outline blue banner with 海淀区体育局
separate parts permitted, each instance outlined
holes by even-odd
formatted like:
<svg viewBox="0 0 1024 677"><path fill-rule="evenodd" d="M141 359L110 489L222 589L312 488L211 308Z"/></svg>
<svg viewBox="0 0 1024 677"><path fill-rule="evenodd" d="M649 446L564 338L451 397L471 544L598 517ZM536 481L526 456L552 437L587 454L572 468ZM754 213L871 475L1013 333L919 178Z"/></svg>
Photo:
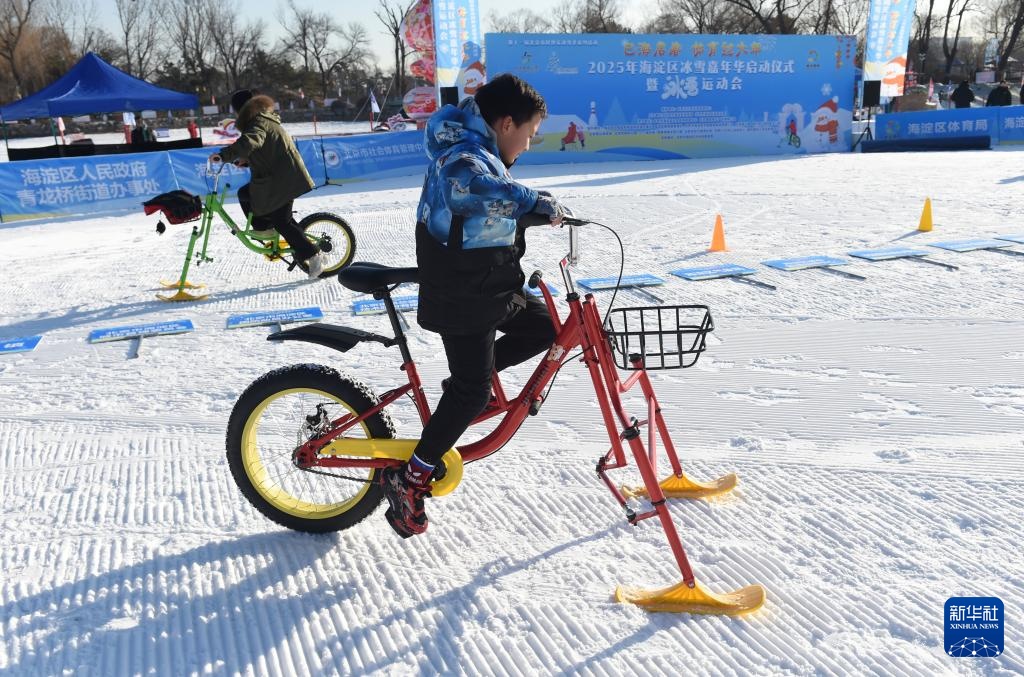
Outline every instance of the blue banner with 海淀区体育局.
<svg viewBox="0 0 1024 677"><path fill-rule="evenodd" d="M875 121L876 139L881 140L930 139L975 136L990 136L993 144L1024 142L1024 106L953 109L909 112L878 115Z"/></svg>
<svg viewBox="0 0 1024 677"><path fill-rule="evenodd" d="M916 4L915 0L872 0L869 10L866 37L863 77L864 81L880 81L880 96L890 97L901 96L904 92L904 83L907 66L907 55L911 25L914 18Z"/></svg>
<svg viewBox="0 0 1024 677"><path fill-rule="evenodd" d="M656 159L845 151L850 150L854 81L855 38L846 36L782 36L778 35L488 34L487 39L488 70L492 75L508 71L526 80L545 97L548 113L530 150L519 161L531 164L573 161Z"/></svg>
<svg viewBox="0 0 1024 677"><path fill-rule="evenodd" d="M328 183L337 184L355 181L407 175L420 172L427 166L427 158L424 147L424 133L419 131L368 134L340 137L323 138L323 159Z"/></svg>
<svg viewBox="0 0 1024 677"><path fill-rule="evenodd" d="M79 158L57 158L37 161L7 162L0 164L0 216L4 222L52 216L110 212L138 206L153 196L177 187L166 152L153 152L111 156L94 156Z"/></svg>
<svg viewBox="0 0 1024 677"><path fill-rule="evenodd" d="M1015 106L995 107L996 112L998 144L1024 144L1024 105Z"/></svg>

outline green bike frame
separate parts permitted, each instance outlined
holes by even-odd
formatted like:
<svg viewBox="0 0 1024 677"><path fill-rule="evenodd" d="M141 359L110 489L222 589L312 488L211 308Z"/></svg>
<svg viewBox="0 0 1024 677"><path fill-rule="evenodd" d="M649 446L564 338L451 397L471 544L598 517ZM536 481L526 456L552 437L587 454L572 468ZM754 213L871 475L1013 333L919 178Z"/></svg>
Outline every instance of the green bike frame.
<svg viewBox="0 0 1024 677"><path fill-rule="evenodd" d="M223 206L230 184L225 183L218 193L216 187L205 196L200 224L193 226L185 258L179 279L175 282L160 282L167 289L176 289L176 293L169 297L158 295L161 300L173 301L184 300L199 300L206 297L189 294L185 289L196 289L205 286L191 283L186 279L194 254L196 265L214 260L207 252L215 214L229 227L231 233L247 248L272 260L280 259L291 264L284 256L293 252L290 246L282 246L283 241L276 231L271 231L273 236L265 239L270 241L270 246L263 244L264 238L255 237L252 227L252 214L248 215L243 228L239 228ZM196 253L196 243L202 239L201 249Z"/></svg>

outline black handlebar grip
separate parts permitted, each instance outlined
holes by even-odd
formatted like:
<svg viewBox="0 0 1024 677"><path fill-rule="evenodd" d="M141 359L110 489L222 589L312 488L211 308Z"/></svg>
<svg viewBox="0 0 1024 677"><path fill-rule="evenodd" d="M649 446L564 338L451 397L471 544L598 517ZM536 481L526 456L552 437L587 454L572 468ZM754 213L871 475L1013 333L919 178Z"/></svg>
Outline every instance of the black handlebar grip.
<svg viewBox="0 0 1024 677"><path fill-rule="evenodd" d="M536 289L539 285L542 277L542 270L535 270L531 275L528 281L528 287L532 289Z"/></svg>
<svg viewBox="0 0 1024 677"><path fill-rule="evenodd" d="M590 221L583 219L572 217L564 217L562 223L565 225L578 226L582 226L586 225L590 223Z"/></svg>

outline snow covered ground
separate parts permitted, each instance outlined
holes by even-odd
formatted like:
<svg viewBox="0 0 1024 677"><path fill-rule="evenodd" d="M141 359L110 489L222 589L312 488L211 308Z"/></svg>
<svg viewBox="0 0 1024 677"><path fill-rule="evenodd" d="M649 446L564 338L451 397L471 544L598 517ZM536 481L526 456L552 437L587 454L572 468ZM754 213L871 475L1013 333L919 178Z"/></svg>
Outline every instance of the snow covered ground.
<svg viewBox="0 0 1024 677"><path fill-rule="evenodd" d="M215 260L190 275L213 292L207 302L173 306L155 301L156 281L177 273L188 235L185 225L158 237L144 215L0 225L5 251L0 337L45 334L35 352L0 356L0 675L259 674L786 674L1007 675L1024 673L1024 496L1024 259L987 251L959 254L926 247L958 272L906 260L846 265L863 283L813 270L788 273L760 266L761 260L1022 233L1020 153L986 152L812 156L521 168L517 175L621 233L627 252L626 274L651 272L668 280L654 292L668 303L708 303L718 325L709 349L694 369L658 373L654 380L688 474L702 480L735 470L741 483L729 496L671 503L673 514L699 580L717 592L761 582L769 599L756 615L740 618L653 614L612 600L616 583L662 587L680 580L670 550L654 520L631 528L592 468L608 444L581 364L565 367L546 406L500 454L467 467L464 482L451 496L429 501L430 531L404 542L385 525L382 510L348 532L316 537L281 530L250 507L233 484L224 459L224 427L237 396L256 376L281 365L316 361L358 375L379 392L396 383L395 353L373 343L342 354L306 344L270 344L264 328L224 330L229 314L320 305L329 321L387 334L383 316L352 317L353 294L333 281L309 282L251 254L222 232L210 245ZM331 210L348 217L358 234L358 260L413 264L412 220L421 178L413 177L318 190L296 203L301 211ZM953 659L943 652L943 604L951 596L998 596L1006 605L1006 653L998 658ZM196 332L144 341L139 359L127 360L128 343L87 344L90 329L190 317ZM774 292L727 280L689 282L666 274L674 268L728 262L752 266ZM610 233L585 229L581 277L617 274L619 251ZM541 267L555 284L566 233L544 228L531 231L525 268ZM410 340L433 402L445 373L438 337L414 327ZM706 253L716 211L723 214L729 253ZM915 231L924 197L933 198L935 231ZM413 410L405 404L394 411L404 437L417 435ZM617 305L648 305L649 298L624 291ZM506 381L521 385L530 368L519 368Z"/></svg>

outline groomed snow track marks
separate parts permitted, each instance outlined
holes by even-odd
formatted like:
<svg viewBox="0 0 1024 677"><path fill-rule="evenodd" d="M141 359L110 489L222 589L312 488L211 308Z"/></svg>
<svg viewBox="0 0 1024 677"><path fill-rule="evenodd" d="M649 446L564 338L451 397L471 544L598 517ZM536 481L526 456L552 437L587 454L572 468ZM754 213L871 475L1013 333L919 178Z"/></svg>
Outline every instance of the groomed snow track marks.
<svg viewBox="0 0 1024 677"><path fill-rule="evenodd" d="M741 483L730 495L706 501L672 501L672 512L699 579L714 591L762 582L770 595L761 613L745 619L652 615L611 600L616 583L663 586L678 580L669 549L653 521L630 527L592 469L608 443L580 364L566 366L544 408L498 456L467 467L465 482L452 496L429 502L429 535L402 543L377 514L343 534L311 536L280 531L243 502L222 459L224 427L237 395L260 374L288 363L319 362L367 381L379 393L396 382L393 352L373 344L343 354L310 345L268 343L265 328L224 331L230 313L321 305L328 321L388 333L383 316L353 318L347 308L358 298L333 281L310 283L241 249L225 235L194 276L215 294L205 303L170 306L151 300L156 280L179 270L187 233L173 229L159 239L141 216L3 228L10 254L0 336L46 333L37 351L0 360L0 675L74 674L638 674L1019 674L1020 625L1007 622L1005 656L977 661L951 659L942 652L942 604L951 595L997 595L1012 609L1024 600L1021 439L1024 290L1018 282L1021 262L991 253L932 255L962 267L951 273L904 261L848 266L869 281L848 282L814 271L787 274L756 265L763 259L891 245L1015 232L989 189L1013 174L1003 153L929 154L929 168L914 167L923 190L956 172L977 182L956 204L942 203L935 233L910 236L920 205L886 211L869 200L908 159L864 156L626 165L565 170L521 168L531 186L551 188L580 212L619 229L632 256L625 273L654 272L668 281L654 292L670 303L708 303L718 329L696 369L658 373L655 384L687 472L698 480L736 471ZM401 188L300 200L300 211L337 211L356 229L359 259L409 266L417 179ZM138 360L124 360L128 344L87 345L89 329L190 316L195 333L145 340ZM667 275L672 268L728 261L754 266L775 294L725 280L691 283ZM619 251L609 233L586 231L582 277L614 275ZM560 289L555 262L565 248L563 230L533 229L525 268L542 267ZM414 327L409 339L432 400L444 373L436 337ZM704 252L716 210L724 212L729 253L713 257ZM394 413L400 435L415 435L414 413L404 402ZM56 263L39 268L27 243L43 237ZM626 291L619 303L646 306L650 300ZM855 193L843 176L853 171L864 180ZM823 226L820 195L831 195ZM529 370L518 370L508 380L521 384ZM613 477L635 484L635 472ZM88 244L94 257L74 257Z"/></svg>

